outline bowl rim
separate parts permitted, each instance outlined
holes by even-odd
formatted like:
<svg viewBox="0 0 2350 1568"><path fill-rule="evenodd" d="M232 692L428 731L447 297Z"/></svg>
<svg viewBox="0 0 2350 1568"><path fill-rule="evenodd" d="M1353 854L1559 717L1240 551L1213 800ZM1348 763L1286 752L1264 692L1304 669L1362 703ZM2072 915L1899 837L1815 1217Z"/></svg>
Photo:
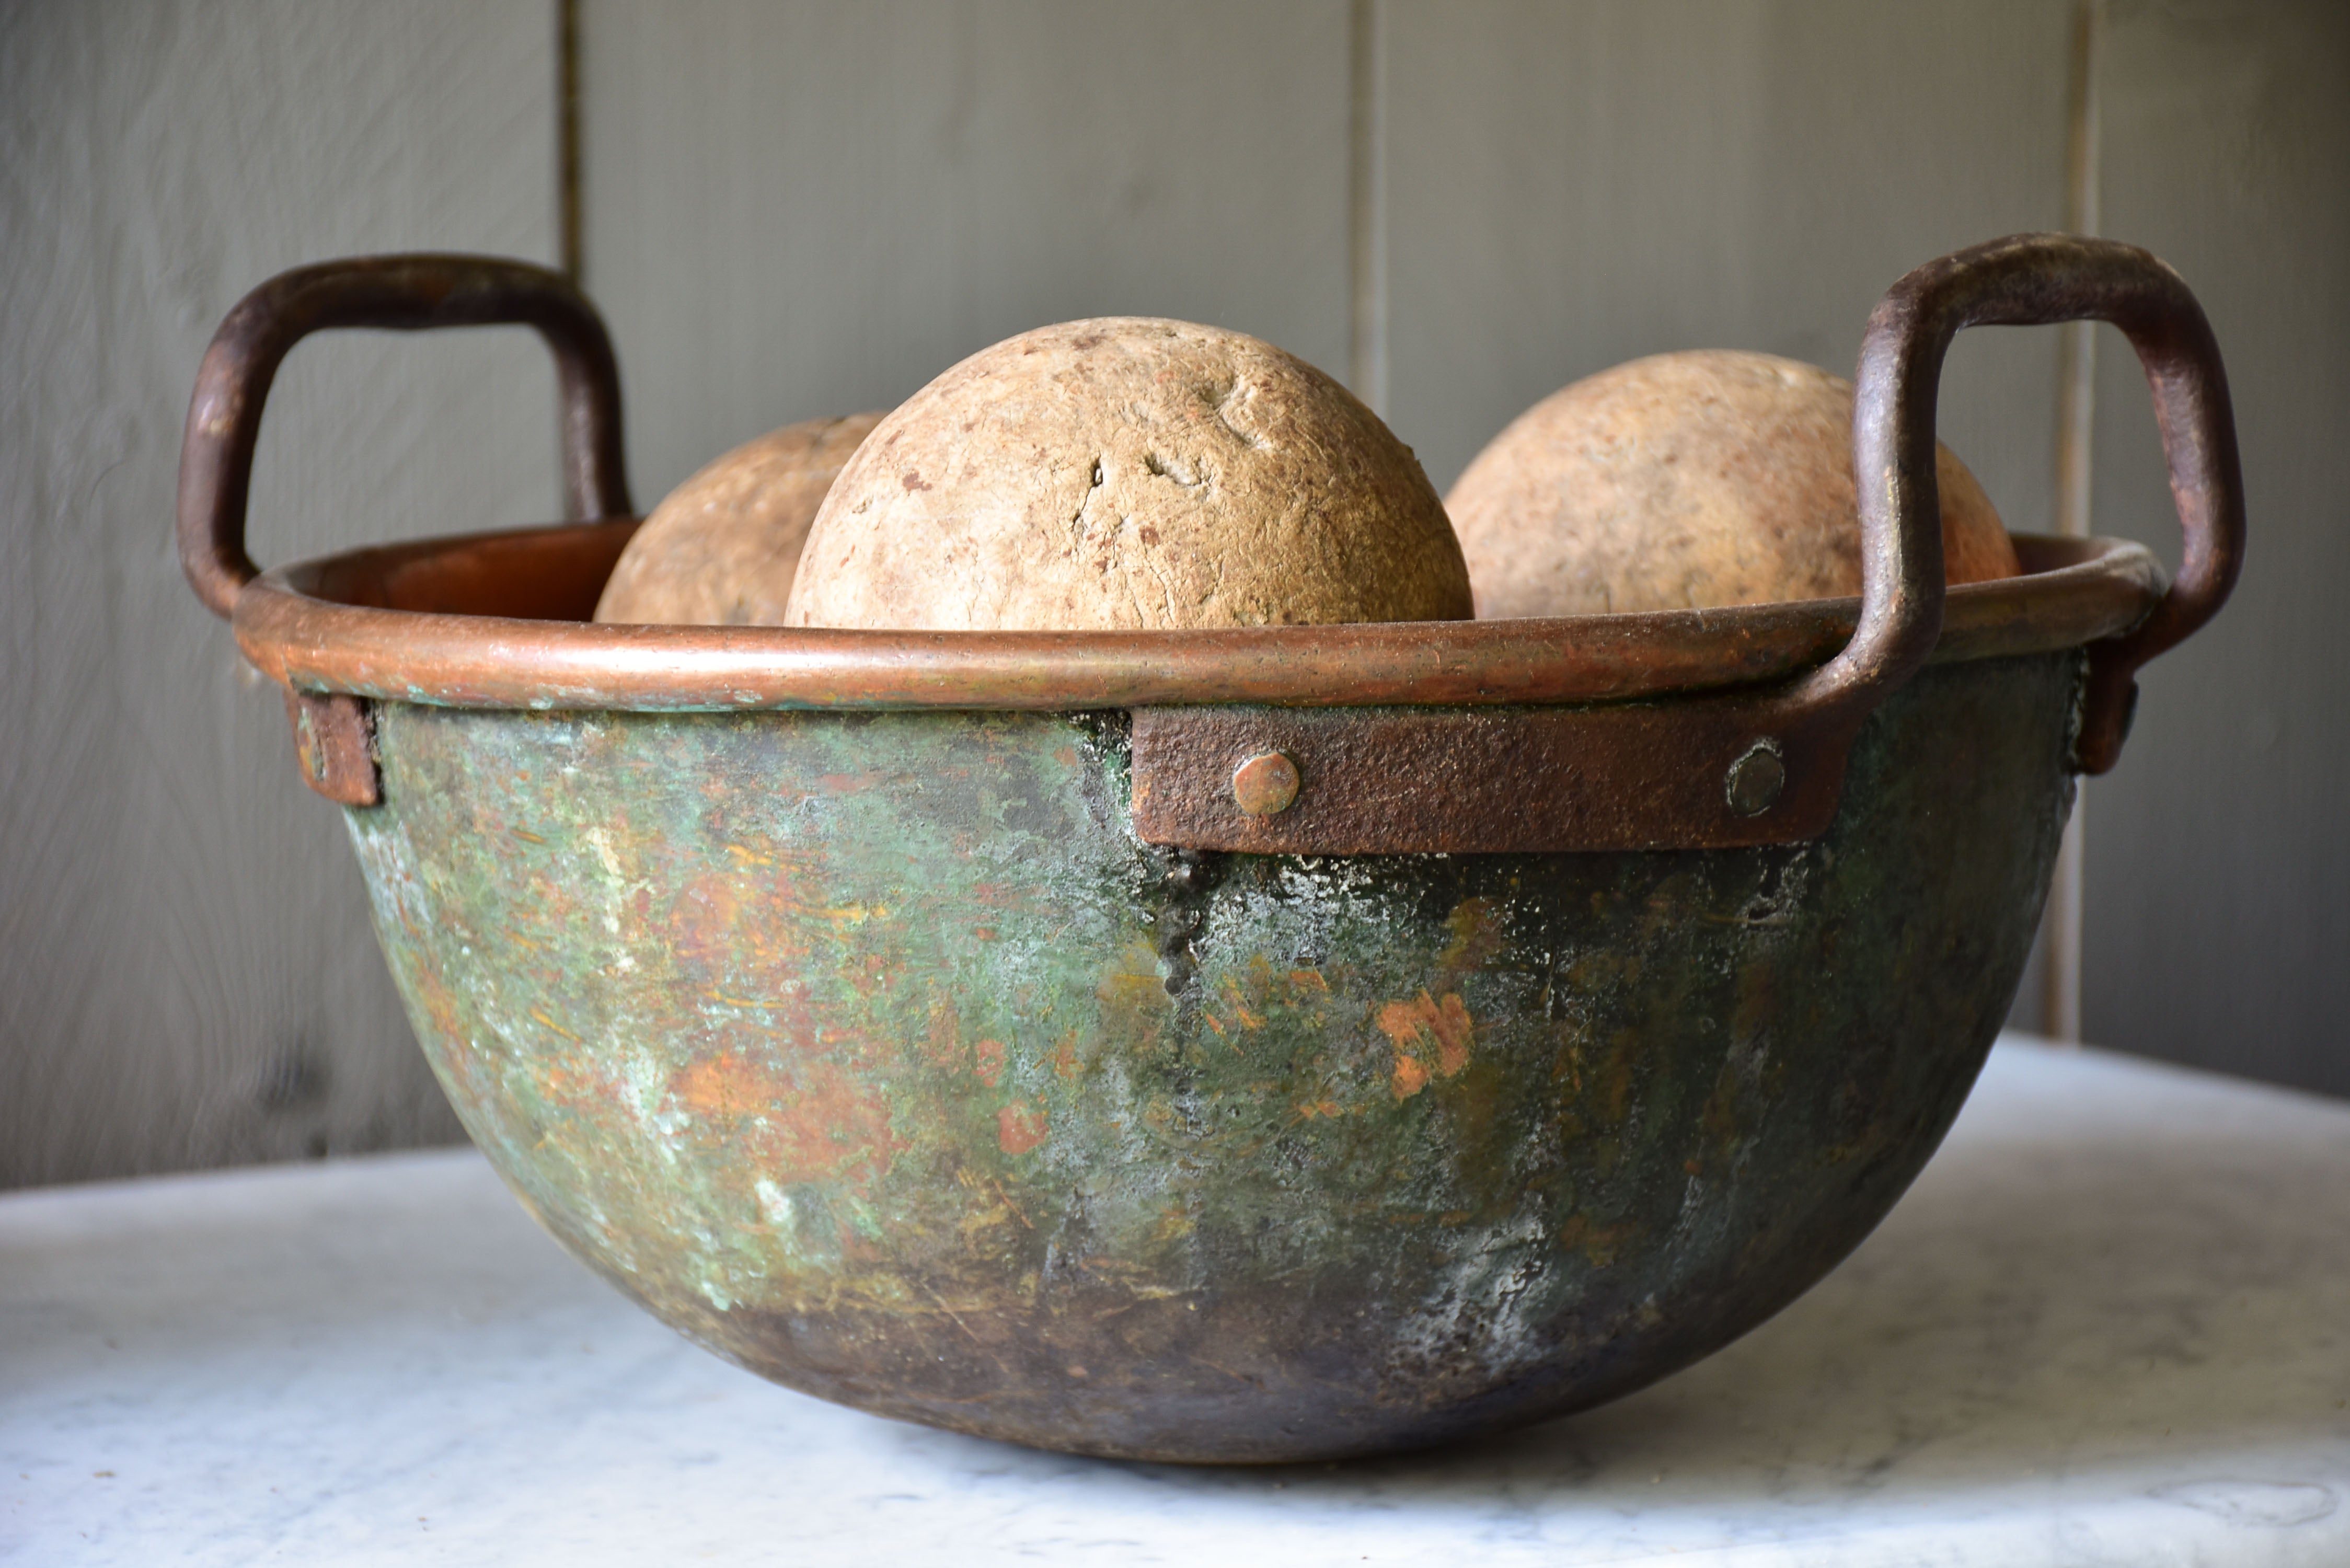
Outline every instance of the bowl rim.
<svg viewBox="0 0 2350 1568"><path fill-rule="evenodd" d="M586 618L638 518L438 537L348 551L273 568L244 587L234 603L234 628L242 650L263 673L289 689L453 708L661 711L936 709L1056 711L1240 704L1303 707L1576 704L1645 700L1785 681L1829 660L1850 640L1861 611L1857 597L1575 618L1141 631L933 631L613 624ZM2153 611L2169 581L2147 548L2130 541L2015 534L2021 576L1950 587L1936 663L2060 650L2126 633Z"/></svg>

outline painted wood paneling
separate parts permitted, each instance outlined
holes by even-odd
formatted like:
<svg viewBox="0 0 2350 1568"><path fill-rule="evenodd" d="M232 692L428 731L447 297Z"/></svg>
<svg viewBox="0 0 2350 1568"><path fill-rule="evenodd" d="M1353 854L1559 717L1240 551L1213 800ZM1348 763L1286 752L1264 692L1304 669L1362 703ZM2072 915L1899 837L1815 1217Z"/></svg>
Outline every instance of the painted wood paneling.
<svg viewBox="0 0 2350 1568"><path fill-rule="evenodd" d="M787 421L893 404L968 353L1035 325L1120 312L1193 319L1255 333L1343 377L1347 358L1348 54L1345 0L1200 0L1180 5L1073 0L870 5L863 0L693 0L659 6L584 0L586 278L615 327L629 400L631 459L645 504L725 448Z"/></svg>
<svg viewBox="0 0 2350 1568"><path fill-rule="evenodd" d="M279 268L335 254L400 248L474 248L546 258L554 252L552 19L542 0L377 5L359 0L240 0L228 4L86 2L0 6L0 1186L459 1138L387 980L338 815L296 779L277 691L249 674L227 633L187 593L170 538L182 422L203 346L238 296ZM379 537L545 518L555 511L552 376L528 336L497 332L430 340L345 336L297 348L272 395L252 504L255 554L265 562Z"/></svg>
<svg viewBox="0 0 2350 1568"><path fill-rule="evenodd" d="M2246 567L2230 606L2200 637L2147 669L2135 732L2118 769L2091 785L2085 898L2085 1026L2089 1038L2220 1069L2350 1094L2350 10L2332 0L2114 0L2103 80L2105 230L2149 246L2178 268L2204 303L2227 360L2243 458L2250 524ZM2124 340L2106 328L2099 350L2094 515L2097 531L2139 537L2176 562L2178 544L2146 389Z"/></svg>
<svg viewBox="0 0 2350 1568"><path fill-rule="evenodd" d="M1637 356L1687 348L1746 348L1783 354L1849 374L1867 314L1887 286L1909 267L1961 245L2019 230L2054 228L2063 222L2066 14L2044 0L1988 0L1955 6L1887 6L1854 0L1389 0L1390 421L1443 485L1518 411L1571 380ZM2043 527L2049 512L2054 336L1977 333L1954 350L1942 411L1946 438L1980 476L2012 527Z"/></svg>

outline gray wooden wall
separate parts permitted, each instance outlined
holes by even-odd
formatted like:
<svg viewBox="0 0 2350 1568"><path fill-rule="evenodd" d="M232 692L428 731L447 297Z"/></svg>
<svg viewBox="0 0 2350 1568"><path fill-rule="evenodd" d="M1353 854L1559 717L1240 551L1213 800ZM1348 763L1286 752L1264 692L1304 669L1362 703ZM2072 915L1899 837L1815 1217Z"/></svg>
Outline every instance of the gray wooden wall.
<svg viewBox="0 0 2350 1568"><path fill-rule="evenodd" d="M1908 265L1979 238L2064 223L2069 0L1891 6L1860 0L579 0L585 275L619 339L638 493L648 501L725 446L785 421L890 403L968 351L1040 322L1114 311L1191 317L1257 332L1357 381L1444 485L1508 417L1564 382L1634 355L1688 346L1751 346L1846 368L1870 303ZM182 587L167 537L180 421L202 343L242 290L296 262L377 248L481 248L554 261L559 251L556 1L0 0L0 1185L385 1147L455 1137L384 978L337 818L294 778L276 701ZM2153 669L2129 755L2089 793L2085 1026L2093 1041L2350 1093L2349 702L2326 609L2350 585L2350 9L2327 0L2112 1L2101 63L2104 230L2170 257L2201 293L2229 356L2244 441L2254 541L2238 601L2212 632ZM255 555L266 562L373 537L525 521L554 514L551 379L527 337L494 333L425 340L329 339L297 350L273 400L254 500ZM2017 528L2049 525L2058 361L2054 333L1962 337L1947 381L1944 431ZM2095 431L2096 527L2177 549L2142 387L2116 336L2103 344Z"/></svg>
<svg viewBox="0 0 2350 1568"><path fill-rule="evenodd" d="M553 259L556 231L554 77L545 0L385 5L373 0L21 0L0 5L0 1183L40 1182L454 1139L463 1137L414 1045L374 941L340 821L291 771L281 701L188 594L169 537L181 431L196 365L218 320L244 291L281 268L338 254L419 247L484 249ZM553 378L527 336L497 332L432 342L345 334L296 348L270 402L252 497L255 555L267 563L385 535L554 515Z"/></svg>

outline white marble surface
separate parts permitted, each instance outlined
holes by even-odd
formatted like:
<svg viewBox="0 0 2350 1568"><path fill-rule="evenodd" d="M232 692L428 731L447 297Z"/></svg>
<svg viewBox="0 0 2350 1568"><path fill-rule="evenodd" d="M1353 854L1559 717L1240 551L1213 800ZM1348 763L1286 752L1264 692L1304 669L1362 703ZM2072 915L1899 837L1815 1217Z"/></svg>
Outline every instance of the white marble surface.
<svg viewBox="0 0 2350 1568"><path fill-rule="evenodd" d="M558 1253L470 1150L18 1194L0 1198L0 1555L30 1563L1409 1563L2002 1564L2350 1563L2350 1107L2088 1053L2003 1044L1946 1148L1877 1235L1811 1295L1727 1352L1624 1403L1510 1438L1414 1459L1287 1470L1189 1470L1051 1457L859 1416L768 1386L685 1345Z"/></svg>

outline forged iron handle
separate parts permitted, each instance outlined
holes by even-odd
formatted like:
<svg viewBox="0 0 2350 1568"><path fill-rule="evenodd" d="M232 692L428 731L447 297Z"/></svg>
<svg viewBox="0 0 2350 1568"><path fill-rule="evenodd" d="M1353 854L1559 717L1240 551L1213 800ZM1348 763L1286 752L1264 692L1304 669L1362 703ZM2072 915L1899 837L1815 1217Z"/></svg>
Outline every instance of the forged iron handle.
<svg viewBox="0 0 2350 1568"><path fill-rule="evenodd" d="M1934 440L1938 383L1946 350L1959 329L1978 325L2047 325L2079 319L2109 321L2127 336L2149 380L2185 545L2180 571L2156 609L2130 633L2091 645L2086 698L2074 760L2081 773L2102 774L2116 761L2135 704L2137 669L2199 629L2225 602L2241 567L2245 526L2241 473L2224 366L2204 312L2178 274L2145 249L2060 234L2021 234L1970 248L1918 267L1897 282L1871 315L1856 376L1854 457L1863 531L1864 592L1861 622L1848 648L1806 684L1829 701L1866 691L1872 704L1914 672L1938 638L1945 591Z"/></svg>
<svg viewBox="0 0 2350 1568"><path fill-rule="evenodd" d="M626 479L617 365L607 331L592 304L562 275L528 263L486 256L415 254L333 260L285 272L252 291L224 318L202 361L185 427L177 506L177 535L183 569L196 596L219 617L229 618L240 589L259 574L244 542L251 472L264 404L279 365L296 343L314 332L351 327L406 331L476 325L525 325L539 332L557 361L567 515L575 520L622 516L633 513Z"/></svg>

